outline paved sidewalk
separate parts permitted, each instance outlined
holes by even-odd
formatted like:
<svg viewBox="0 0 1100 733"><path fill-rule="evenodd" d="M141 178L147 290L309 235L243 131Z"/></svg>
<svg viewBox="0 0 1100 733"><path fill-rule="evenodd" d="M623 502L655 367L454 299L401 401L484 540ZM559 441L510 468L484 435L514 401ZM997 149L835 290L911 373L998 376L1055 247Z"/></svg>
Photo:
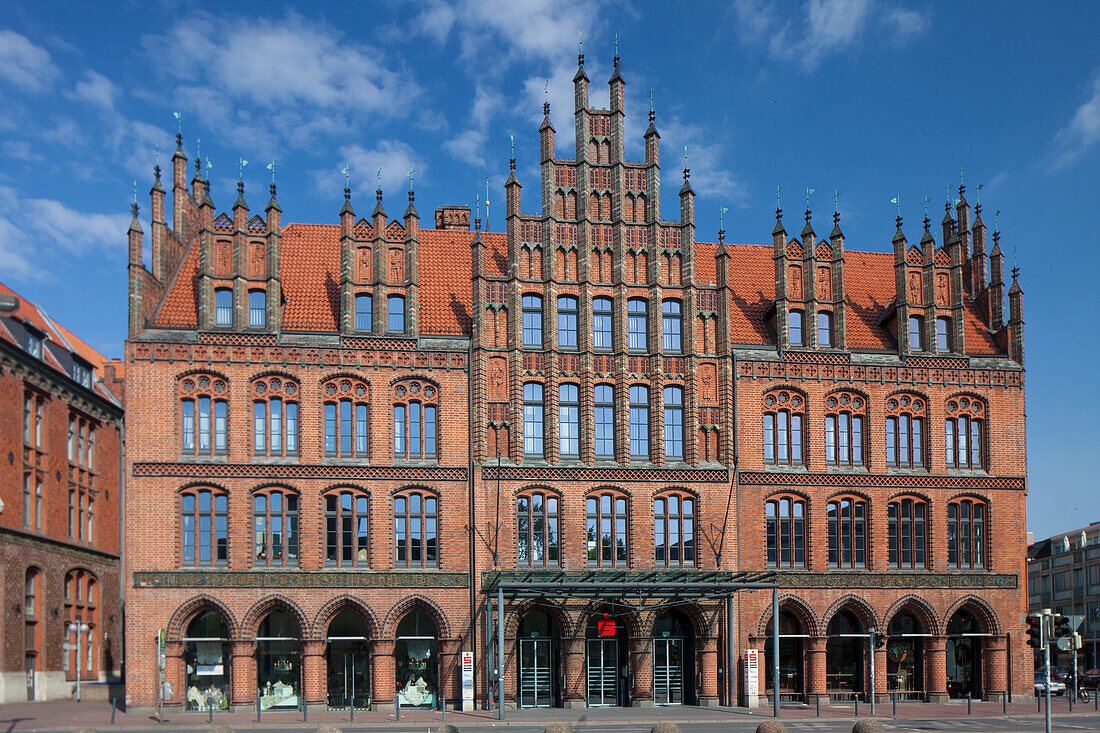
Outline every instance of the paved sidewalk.
<svg viewBox="0 0 1100 733"><path fill-rule="evenodd" d="M496 711L448 712L444 721L461 729L506 726L533 730L553 721L566 721L585 727L646 728L659 719L685 724L715 724L752 730L757 722L771 718L771 707L753 709L716 707L675 706L658 708L506 709L504 721L498 720ZM116 710L112 726L110 704L65 702L21 703L0 706L0 733L19 733L35 731L67 731L87 726L102 731L151 729L177 731L202 729L208 725L208 715L168 708L159 722L146 710L126 712ZM398 721L394 713L357 711L351 723L348 711L331 711L312 707L304 721L301 711L264 712L258 724L254 713L214 713L213 722L240 730L259 729L314 729L323 725L336 725L344 729L432 729L444 722L439 711L405 710ZM953 701L946 704L898 703L895 719L891 703L876 705L876 716L885 722L893 720L968 720L966 701ZM1014 719L1037 718L1042 713L1032 700L1003 707L1001 703L972 702L969 718L992 720L1006 714ZM1077 729L1100 730L1100 717L1093 702L1076 705L1072 718ZM823 704L820 709L821 721L856 720L857 714L854 704ZM786 703L781 710L781 720L810 722L819 717L816 707ZM1054 699L1051 707L1052 713L1065 719L1069 711L1068 700ZM858 718L870 717L870 705L861 702L858 709Z"/></svg>

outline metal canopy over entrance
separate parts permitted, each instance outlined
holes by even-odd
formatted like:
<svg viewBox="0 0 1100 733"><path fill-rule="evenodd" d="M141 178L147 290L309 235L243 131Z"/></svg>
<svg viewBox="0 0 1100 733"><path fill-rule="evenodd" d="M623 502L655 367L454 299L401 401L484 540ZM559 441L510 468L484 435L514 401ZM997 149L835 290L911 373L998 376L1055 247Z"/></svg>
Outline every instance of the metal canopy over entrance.
<svg viewBox="0 0 1100 733"><path fill-rule="evenodd" d="M492 624L493 596L496 595L496 638L490 640L490 649L497 654L495 680L498 719L504 719L503 686L505 662L503 607L505 600L530 599L603 600L626 606L632 598L652 609L654 599L664 600L657 606L695 599L718 601L740 590L772 590L773 639L771 663L774 679L778 676L779 586L776 573L767 571L709 572L687 571L633 571L593 570L578 572L551 571L487 572L483 574L483 591L488 598L487 623ZM732 621L727 608L727 680L729 699L736 697L733 681L737 676L729 672L735 668ZM596 696L606 705L609 691L601 678L597 686L602 694ZM773 695L773 715L779 717L779 695ZM587 681L590 694L593 684L590 667Z"/></svg>

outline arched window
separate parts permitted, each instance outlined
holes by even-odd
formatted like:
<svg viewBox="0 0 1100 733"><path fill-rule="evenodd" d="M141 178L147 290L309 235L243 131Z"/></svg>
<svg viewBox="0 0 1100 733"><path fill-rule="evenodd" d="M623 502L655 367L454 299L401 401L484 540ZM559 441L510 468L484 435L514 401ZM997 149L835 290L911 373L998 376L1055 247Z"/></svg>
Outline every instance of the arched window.
<svg viewBox="0 0 1100 733"><path fill-rule="evenodd" d="M783 465L801 465L803 461L805 399L799 394L787 389L777 389L766 393L763 400L764 416L764 460L766 464Z"/></svg>
<svg viewBox="0 0 1100 733"><path fill-rule="evenodd" d="M629 405L630 457L635 460L646 460L650 459L649 444L649 396L648 387L641 385L634 385L629 388Z"/></svg>
<svg viewBox="0 0 1100 733"><path fill-rule="evenodd" d="M322 383L321 391L324 402L324 447L326 456L346 458L357 457L367 457L369 453L369 412L370 388L367 383L354 378L340 377Z"/></svg>
<svg viewBox="0 0 1100 733"><path fill-rule="evenodd" d="M948 550L948 563L951 568L961 569L984 568L986 505L982 500L965 498L948 504L948 524L947 528Z"/></svg>
<svg viewBox="0 0 1100 733"><path fill-rule="evenodd" d="M766 502L766 529L767 563L769 567L798 568L805 567L805 550L806 546L805 527L806 509L804 500L798 497L781 496L770 499Z"/></svg>
<svg viewBox="0 0 1100 733"><path fill-rule="evenodd" d="M534 491L517 497L517 563L522 566L544 566L557 565L559 561L559 500L557 496L548 492Z"/></svg>
<svg viewBox="0 0 1100 733"><path fill-rule="evenodd" d="M393 395L393 454L395 459L422 460L435 460L437 456L437 429L438 393L435 386L418 380L405 380L395 385Z"/></svg>
<svg viewBox="0 0 1100 733"><path fill-rule="evenodd" d="M232 290L228 288L219 288L215 290L215 325L221 327L228 327L233 325L233 297Z"/></svg>
<svg viewBox="0 0 1100 733"><path fill-rule="evenodd" d="M279 489L266 489L253 495L254 560L256 566L295 566L298 562L298 498L295 494Z"/></svg>
<svg viewBox="0 0 1100 733"><path fill-rule="evenodd" d="M983 466L984 443L983 439L986 410L982 401L968 396L960 396L949 399L946 404L945 439L945 455L946 463L949 468L979 468Z"/></svg>
<svg viewBox="0 0 1100 733"><path fill-rule="evenodd" d="M681 352L682 328L682 306L680 300L663 300L662 307L662 349L666 352L677 353Z"/></svg>
<svg viewBox="0 0 1100 733"><path fill-rule="evenodd" d="M261 290L253 290L249 292L249 326L252 328L262 328L266 326L266 292Z"/></svg>
<svg viewBox="0 0 1100 733"><path fill-rule="evenodd" d="M405 320L405 300L403 296L399 295L389 295L387 299L387 330L392 333L404 333L406 325Z"/></svg>
<svg viewBox="0 0 1100 733"><path fill-rule="evenodd" d="M925 351L923 333L924 318L920 316L910 316L908 319L908 343L910 351Z"/></svg>
<svg viewBox="0 0 1100 733"><path fill-rule="evenodd" d="M922 499L903 498L888 503L888 560L891 567L916 569L926 567L927 534L926 529L927 505Z"/></svg>
<svg viewBox="0 0 1100 733"><path fill-rule="evenodd" d="M790 310L788 314L788 341L790 346L803 346L805 342L804 331L804 313L800 310Z"/></svg>
<svg viewBox="0 0 1100 733"><path fill-rule="evenodd" d="M84 570L73 570L66 574L64 587L65 625L64 637L69 646L63 657L63 667L67 679L76 679L78 675L82 680L95 680L98 675L98 655L100 646L99 611L99 596L98 583L94 575Z"/></svg>
<svg viewBox="0 0 1100 733"><path fill-rule="evenodd" d="M181 513L181 561L184 566L200 566L225 564L228 560L227 497L225 493L205 488L187 489L180 496Z"/></svg>
<svg viewBox="0 0 1100 733"><path fill-rule="evenodd" d="M395 565L411 567L435 567L438 563L438 499L433 495L418 491L410 491L394 497L394 521Z"/></svg>
<svg viewBox="0 0 1100 733"><path fill-rule="evenodd" d="M250 387L253 404L253 455L277 457L298 455L299 402L300 386L293 380L279 376L270 376L253 380Z"/></svg>
<svg viewBox="0 0 1100 733"><path fill-rule="evenodd" d="M861 568L866 566L867 502L859 497L844 496L829 500L827 507L828 531L828 562L830 567L849 568Z"/></svg>
<svg viewBox="0 0 1100 733"><path fill-rule="evenodd" d="M671 492L657 497L654 501L654 530L655 560L658 565L669 566L690 566L696 563L696 548L694 540L695 520L695 499L690 495L677 492Z"/></svg>
<svg viewBox="0 0 1100 733"><path fill-rule="evenodd" d="M526 456L533 458L541 458L544 454L544 417L543 384L535 382L524 383L523 391L524 401L524 452Z"/></svg>
<svg viewBox="0 0 1100 733"><path fill-rule="evenodd" d="M558 347L565 349L576 349L578 344L577 332L578 310L578 302L576 298L571 296L560 296L557 302L558 312L557 316L558 328Z"/></svg>
<svg viewBox="0 0 1100 733"><path fill-rule="evenodd" d="M365 332L371 332L373 328L373 299L371 295L367 294L357 294L355 297L355 330Z"/></svg>
<svg viewBox="0 0 1100 733"><path fill-rule="evenodd" d="M559 444L559 454L563 457L575 458L579 456L579 386L566 383L559 385L559 418L558 422Z"/></svg>
<svg viewBox="0 0 1100 733"><path fill-rule="evenodd" d="M916 395L901 394L890 397L886 404L886 461L889 466L898 467L922 467L924 463L924 445L926 404L923 398Z"/></svg>
<svg viewBox="0 0 1100 733"><path fill-rule="evenodd" d="M683 459L684 455L683 410L683 387L671 385L663 388L664 414L664 451L666 459Z"/></svg>
<svg viewBox="0 0 1100 733"><path fill-rule="evenodd" d="M819 311L817 315L817 345L820 347L833 347L833 313L825 311Z"/></svg>
<svg viewBox="0 0 1100 733"><path fill-rule="evenodd" d="M613 459L615 455L614 410L614 387L610 384L597 384L594 388L594 451L596 459Z"/></svg>
<svg viewBox="0 0 1100 733"><path fill-rule="evenodd" d="M826 433L825 451L827 464L841 466L864 466L864 442L866 418L866 401L860 394L844 391L829 395L825 400L826 415L825 419Z"/></svg>
<svg viewBox="0 0 1100 733"><path fill-rule="evenodd" d="M69 465L68 508L68 535L70 539L90 543L94 542L93 499L92 490L93 476L92 472L95 425L91 420L78 413L70 413L68 428L68 461Z"/></svg>
<svg viewBox="0 0 1100 733"><path fill-rule="evenodd" d="M369 546L370 524L369 499L364 492L353 489L343 489L325 494L324 498L325 506L325 527L326 565L341 567L358 567L365 568L370 566Z"/></svg>
<svg viewBox="0 0 1100 733"><path fill-rule="evenodd" d="M586 502L586 525L587 559L588 565L604 567L623 566L627 564L628 532L627 499L623 496L607 490L587 496Z"/></svg>
<svg viewBox="0 0 1100 733"><path fill-rule="evenodd" d="M951 317L940 316L936 318L936 348L938 352L951 352Z"/></svg>
<svg viewBox="0 0 1100 733"><path fill-rule="evenodd" d="M597 350L611 350L612 346L612 301L608 298L596 296L593 300L593 348Z"/></svg>
<svg viewBox="0 0 1100 733"><path fill-rule="evenodd" d="M627 304L628 328L628 349L634 351L645 351L647 347L647 334L648 328L647 305L646 300L639 298L631 298Z"/></svg>
<svg viewBox="0 0 1100 733"><path fill-rule="evenodd" d="M532 294L522 296L522 326L523 346L528 347L541 347L543 343L543 323L542 300L541 296Z"/></svg>
<svg viewBox="0 0 1100 733"><path fill-rule="evenodd" d="M185 376L179 383L181 452L185 455L207 455L224 454L227 450L227 402L228 388L225 380L214 375L198 374Z"/></svg>

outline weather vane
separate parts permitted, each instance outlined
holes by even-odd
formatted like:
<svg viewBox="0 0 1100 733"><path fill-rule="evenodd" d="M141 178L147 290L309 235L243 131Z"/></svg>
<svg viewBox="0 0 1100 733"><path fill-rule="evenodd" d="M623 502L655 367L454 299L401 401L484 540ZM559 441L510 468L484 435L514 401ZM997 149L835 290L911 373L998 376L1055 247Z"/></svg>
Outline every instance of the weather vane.
<svg viewBox="0 0 1100 733"><path fill-rule="evenodd" d="M276 161L272 160L266 166L267 170L271 171L272 177L272 184L276 183Z"/></svg>
<svg viewBox="0 0 1100 733"><path fill-rule="evenodd" d="M777 185L776 191L776 195L777 211L780 207L780 198L781 186Z"/></svg>
<svg viewBox="0 0 1100 733"><path fill-rule="evenodd" d="M928 215L928 204L932 201L932 197L925 197L922 201L922 208L923 216L927 221Z"/></svg>
<svg viewBox="0 0 1100 733"><path fill-rule="evenodd" d="M583 38L582 34L580 30L578 30L579 46L578 44L579 52L579 53L583 53Z"/></svg>
<svg viewBox="0 0 1100 733"><path fill-rule="evenodd" d="M953 184L948 183L945 187L946 203L950 203L951 196L951 192L954 188Z"/></svg>
<svg viewBox="0 0 1100 733"><path fill-rule="evenodd" d="M137 187L136 180L133 181L132 198L132 202L135 206L137 203Z"/></svg>
<svg viewBox="0 0 1100 733"><path fill-rule="evenodd" d="M381 186L380 181L382 169L381 167L378 167L376 175L377 184L377 188L381 191Z"/></svg>
<svg viewBox="0 0 1100 733"><path fill-rule="evenodd" d="M548 79L544 79L544 101L548 103Z"/></svg>
<svg viewBox="0 0 1100 733"><path fill-rule="evenodd" d="M901 195L898 195L891 199L891 203L895 204L897 212L897 216L900 220L901 215L900 211L902 199Z"/></svg>
<svg viewBox="0 0 1100 733"><path fill-rule="evenodd" d="M515 152L514 135L510 133L509 138L510 136L511 156L510 156L514 161L515 157Z"/></svg>
<svg viewBox="0 0 1100 733"><path fill-rule="evenodd" d="M616 32L614 42L615 58L617 59L619 55L618 49L618 45L619 33Z"/></svg>
<svg viewBox="0 0 1100 733"><path fill-rule="evenodd" d="M345 177L345 189L350 187L349 181L350 167L350 163L345 163L345 165L340 171Z"/></svg>
<svg viewBox="0 0 1100 733"><path fill-rule="evenodd" d="M177 111L178 112L173 112L173 116L174 116L177 122L177 134L182 134L182 117L181 113Z"/></svg>
<svg viewBox="0 0 1100 733"><path fill-rule="evenodd" d="M653 97L654 99L654 90L652 86L649 92L650 112L653 112L654 108Z"/></svg>
<svg viewBox="0 0 1100 733"><path fill-rule="evenodd" d="M810 202L811 198L816 189L807 187L805 194L806 206L806 210L809 211L810 209Z"/></svg>
<svg viewBox="0 0 1100 733"><path fill-rule="evenodd" d="M720 230L722 230L724 226L724 214L729 210L728 207L719 207L720 226Z"/></svg>
<svg viewBox="0 0 1100 733"><path fill-rule="evenodd" d="M196 138L196 159L201 161L201 138Z"/></svg>
<svg viewBox="0 0 1100 733"><path fill-rule="evenodd" d="M685 171L687 168L688 150L688 146L684 144L683 151L684 165Z"/></svg>
<svg viewBox="0 0 1100 733"><path fill-rule="evenodd" d="M964 175L968 167L964 166L960 166L960 188L962 187L964 178Z"/></svg>
<svg viewBox="0 0 1100 733"><path fill-rule="evenodd" d="M998 220L1000 211L999 210L995 210L994 219L994 232L998 231Z"/></svg>
<svg viewBox="0 0 1100 733"><path fill-rule="evenodd" d="M244 167L248 164L248 160L239 157L239 180L243 180L243 171Z"/></svg>
<svg viewBox="0 0 1100 733"><path fill-rule="evenodd" d="M833 194L834 206L834 213L838 213L839 197L840 199L841 192L839 189L835 189Z"/></svg>
<svg viewBox="0 0 1100 733"><path fill-rule="evenodd" d="M475 193L475 216L480 220L480 192Z"/></svg>
<svg viewBox="0 0 1100 733"><path fill-rule="evenodd" d="M410 168L407 172L407 175L409 183L409 191L412 192L413 188L413 179L414 169Z"/></svg>
<svg viewBox="0 0 1100 733"><path fill-rule="evenodd" d="M212 168L213 164L210 160L208 156L205 163L207 171L208 170Z"/></svg>
<svg viewBox="0 0 1100 733"><path fill-rule="evenodd" d="M979 184L976 189L976 203L980 204L981 196L981 191L985 184Z"/></svg>
<svg viewBox="0 0 1100 733"><path fill-rule="evenodd" d="M159 145L155 145L154 150L155 166L159 166Z"/></svg>

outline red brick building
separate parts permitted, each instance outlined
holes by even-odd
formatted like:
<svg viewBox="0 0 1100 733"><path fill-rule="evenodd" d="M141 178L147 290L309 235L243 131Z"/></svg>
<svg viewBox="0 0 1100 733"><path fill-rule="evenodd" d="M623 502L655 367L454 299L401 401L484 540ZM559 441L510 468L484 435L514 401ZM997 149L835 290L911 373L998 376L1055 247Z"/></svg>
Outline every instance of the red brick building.
<svg viewBox="0 0 1100 733"><path fill-rule="evenodd" d="M0 702L65 699L73 695L79 677L82 695L107 699L106 684L119 681L122 658L122 626L119 588L122 406L118 368L54 320L39 306L0 284L0 459L5 467L0 472L0 606L4 619L0 643Z"/></svg>
<svg viewBox="0 0 1100 733"><path fill-rule="evenodd" d="M799 237L789 237L778 209L772 245L697 242L690 171L683 171L679 221L660 220L659 135L651 112L643 162L627 162L623 152L623 81L616 58L608 109L593 108L582 58L576 73L575 157L560 156L549 111L540 128L539 214L523 214L515 161L505 186L507 231L484 233L465 206L437 209L434 229L421 229L411 193L402 219L389 220L380 190L370 218L357 219L348 189L337 225L283 224L274 186L263 217L251 214L242 191L229 214L217 215L199 168L189 183L182 146L173 158L171 223L158 173L152 196L152 263L144 267L138 218L130 230L127 495L128 691L132 705L149 706L169 687L172 704L263 707L432 705L461 696L460 652L474 652L476 700L485 699L491 629L504 596L503 692L506 705L718 704L727 701L729 658L770 647L771 591L733 589L747 579L776 584L780 589L780 695L805 700L870 694L870 628L889 635L874 653L875 689L933 701L970 694L992 698L1031 687L1022 647L1025 462L1021 291L1012 278L1007 318L999 234L987 256L986 228L963 194L946 212L938 245L926 224L919 246L909 246L898 219L892 254L847 250L837 214L829 237L817 238L809 210ZM151 654L160 633L166 665L159 680Z"/></svg>

